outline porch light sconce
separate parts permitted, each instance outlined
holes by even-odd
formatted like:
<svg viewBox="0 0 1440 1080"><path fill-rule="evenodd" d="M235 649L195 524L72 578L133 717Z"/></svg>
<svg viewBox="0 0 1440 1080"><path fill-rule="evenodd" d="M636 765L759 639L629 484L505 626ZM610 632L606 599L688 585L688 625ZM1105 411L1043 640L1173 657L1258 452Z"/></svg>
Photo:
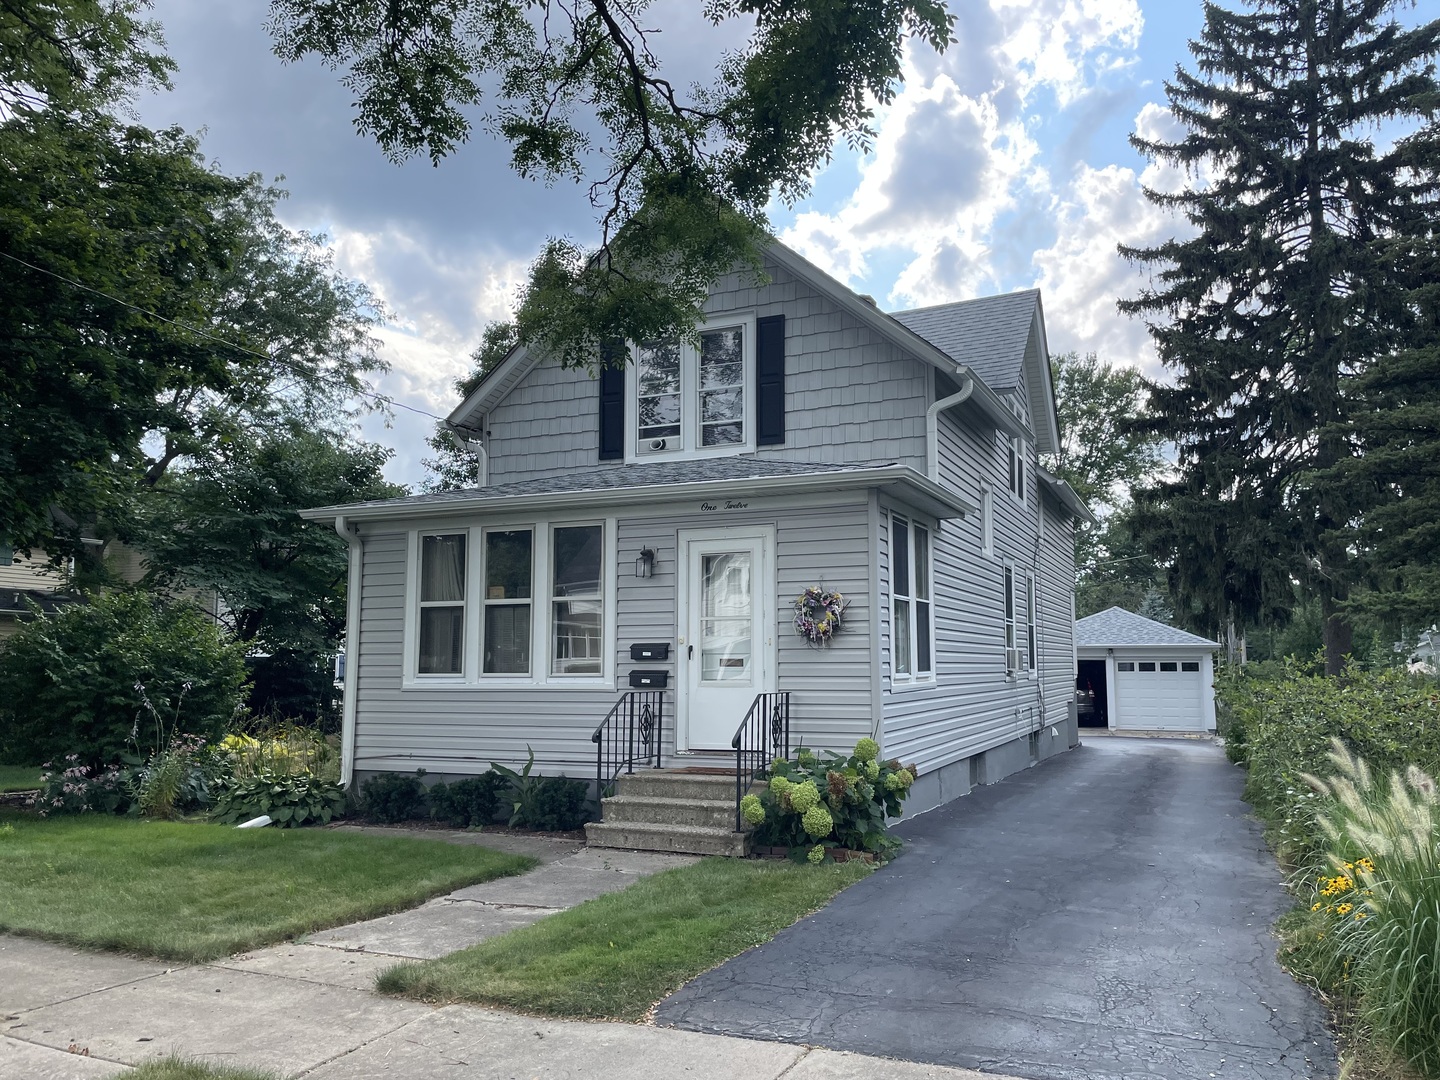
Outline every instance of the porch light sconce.
<svg viewBox="0 0 1440 1080"><path fill-rule="evenodd" d="M655 552L648 547L641 549L635 561L635 577L640 578L652 578L655 560Z"/></svg>

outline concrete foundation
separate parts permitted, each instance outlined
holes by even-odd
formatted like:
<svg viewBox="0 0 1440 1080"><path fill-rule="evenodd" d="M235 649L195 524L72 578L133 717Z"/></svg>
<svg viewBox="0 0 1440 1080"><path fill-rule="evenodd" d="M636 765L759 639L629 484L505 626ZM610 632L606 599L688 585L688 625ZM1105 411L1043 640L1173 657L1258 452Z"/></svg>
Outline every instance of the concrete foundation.
<svg viewBox="0 0 1440 1080"><path fill-rule="evenodd" d="M1078 728L1073 708L1066 720L919 776L905 804L907 812L912 815L936 808L967 794L976 787L991 785L1032 765L1079 746Z"/></svg>

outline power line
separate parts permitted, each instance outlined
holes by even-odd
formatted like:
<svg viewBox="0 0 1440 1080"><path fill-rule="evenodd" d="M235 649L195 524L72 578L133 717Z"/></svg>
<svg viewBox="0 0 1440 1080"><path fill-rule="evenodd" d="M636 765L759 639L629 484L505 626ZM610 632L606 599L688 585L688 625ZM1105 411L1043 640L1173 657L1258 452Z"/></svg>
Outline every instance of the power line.
<svg viewBox="0 0 1440 1080"><path fill-rule="evenodd" d="M110 294L67 276L29 262L5 251L0 251L0 257L110 301L121 306L225 346L236 351L289 369L293 374L306 375L297 365L236 343L205 330L170 318ZM398 401L375 390L345 386L346 390L356 395L438 421L444 421L443 417Z"/></svg>

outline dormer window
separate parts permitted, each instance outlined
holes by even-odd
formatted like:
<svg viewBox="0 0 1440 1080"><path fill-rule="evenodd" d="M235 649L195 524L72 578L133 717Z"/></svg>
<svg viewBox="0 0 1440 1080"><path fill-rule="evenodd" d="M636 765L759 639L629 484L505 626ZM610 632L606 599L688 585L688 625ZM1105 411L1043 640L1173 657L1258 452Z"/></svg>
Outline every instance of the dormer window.
<svg viewBox="0 0 1440 1080"><path fill-rule="evenodd" d="M635 346L627 383L628 396L634 405L626 455L629 460L674 457L692 457L743 452L755 448L753 395L747 390L754 385L755 324L748 318L718 320L700 329L697 342L674 340L644 342Z"/></svg>

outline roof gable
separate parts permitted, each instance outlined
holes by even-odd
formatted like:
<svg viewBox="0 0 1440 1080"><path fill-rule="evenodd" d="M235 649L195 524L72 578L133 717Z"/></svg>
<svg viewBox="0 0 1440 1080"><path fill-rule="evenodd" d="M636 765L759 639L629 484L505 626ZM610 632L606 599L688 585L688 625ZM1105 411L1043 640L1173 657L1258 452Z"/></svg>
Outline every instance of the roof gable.
<svg viewBox="0 0 1440 1080"><path fill-rule="evenodd" d="M1219 643L1164 624L1118 607L1113 607L1079 620L1075 623L1075 640L1077 647L1128 647L1167 646L1217 649Z"/></svg>

